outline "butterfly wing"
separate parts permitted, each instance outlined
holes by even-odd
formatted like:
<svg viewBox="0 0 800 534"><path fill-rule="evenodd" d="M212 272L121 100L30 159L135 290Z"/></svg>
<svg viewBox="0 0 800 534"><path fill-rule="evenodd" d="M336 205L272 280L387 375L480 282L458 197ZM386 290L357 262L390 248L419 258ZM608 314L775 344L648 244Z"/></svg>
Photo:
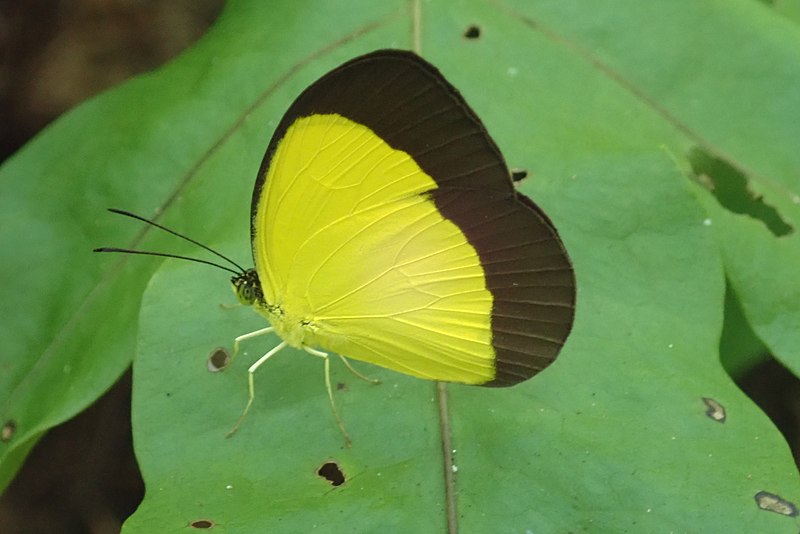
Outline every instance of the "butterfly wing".
<svg viewBox="0 0 800 534"><path fill-rule="evenodd" d="M381 51L350 61L317 81L294 102L277 129L260 170L253 197L252 233L255 262L266 300L288 321L299 321L306 331L305 343L422 378L486 385L509 385L528 378L554 360L572 325L575 285L570 261L552 224L533 203L515 192L502 156L476 116L436 69L409 52Z"/></svg>

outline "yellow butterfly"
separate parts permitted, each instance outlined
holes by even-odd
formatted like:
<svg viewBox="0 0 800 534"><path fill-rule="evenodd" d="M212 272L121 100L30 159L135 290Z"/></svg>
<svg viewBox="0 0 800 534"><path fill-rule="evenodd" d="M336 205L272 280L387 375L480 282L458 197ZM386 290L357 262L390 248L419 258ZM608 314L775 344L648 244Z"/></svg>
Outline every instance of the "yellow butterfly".
<svg viewBox="0 0 800 534"><path fill-rule="evenodd" d="M249 400L235 431L254 399L253 372L286 345L325 358L325 383L337 423L350 443L334 405L329 375L328 352L425 379L489 386L510 386L530 378L554 360L570 332L574 316L575 280L569 257L550 219L530 200L516 191L503 157L477 116L437 69L412 52L383 49L349 61L317 80L295 100L277 127L258 172L251 206L251 235L255 268L237 272L231 280L238 298L264 316L270 326L236 338L234 355L241 341L274 331L283 340L249 367Z"/></svg>

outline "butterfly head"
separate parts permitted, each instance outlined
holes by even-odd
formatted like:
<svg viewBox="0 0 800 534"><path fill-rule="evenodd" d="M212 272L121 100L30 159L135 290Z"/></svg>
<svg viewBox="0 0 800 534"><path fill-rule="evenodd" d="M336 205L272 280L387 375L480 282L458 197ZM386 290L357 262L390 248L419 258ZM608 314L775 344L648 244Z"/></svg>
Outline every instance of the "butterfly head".
<svg viewBox="0 0 800 534"><path fill-rule="evenodd" d="M255 269L249 269L231 278L233 289L239 301L245 305L252 305L264 302L263 294L258 275Z"/></svg>

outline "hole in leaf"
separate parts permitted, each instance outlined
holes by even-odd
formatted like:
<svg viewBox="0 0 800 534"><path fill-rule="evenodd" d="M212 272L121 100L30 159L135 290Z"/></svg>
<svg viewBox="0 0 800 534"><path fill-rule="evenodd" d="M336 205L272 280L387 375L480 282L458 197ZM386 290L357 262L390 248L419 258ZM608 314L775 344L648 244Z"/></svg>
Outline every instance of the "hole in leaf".
<svg viewBox="0 0 800 534"><path fill-rule="evenodd" d="M343 472L339 467L337 463L328 461L324 463L317 471L317 474L328 481L334 487L342 485L345 481L345 476Z"/></svg>
<svg viewBox="0 0 800 534"><path fill-rule="evenodd" d="M11 440L14 435L16 431L16 424L13 420L9 420L4 423L0 432L0 441L7 442Z"/></svg>
<svg viewBox="0 0 800 534"><path fill-rule="evenodd" d="M722 207L734 213L747 215L763 222L773 235L780 237L790 234L794 231L793 227L786 222L775 208L765 202L763 198L750 189L747 177L724 160L716 158L696 146L690 151L688 158L698 181L712 193Z"/></svg>
<svg viewBox="0 0 800 534"><path fill-rule="evenodd" d="M708 417L717 422L724 423L726 419L726 412L724 406L714 399L707 397L703 397L702 399L707 408L706 412L705 412Z"/></svg>
<svg viewBox="0 0 800 534"><path fill-rule="evenodd" d="M466 39L474 40L479 38L481 34L481 30L479 26L473 24L468 27L465 31L463 35Z"/></svg>
<svg viewBox="0 0 800 534"><path fill-rule="evenodd" d="M528 171L524 169L514 168L510 170L511 174L511 178L513 182L520 182L528 176Z"/></svg>
<svg viewBox="0 0 800 534"><path fill-rule="evenodd" d="M794 517L798 515L798 509L793 503L784 499L778 495L763 491L759 491L755 496L756 503L760 509L777 513L788 516Z"/></svg>
<svg viewBox="0 0 800 534"><path fill-rule="evenodd" d="M192 528L201 529L209 529L214 527L214 522L210 520L196 520L191 522L190 525Z"/></svg>
<svg viewBox="0 0 800 534"><path fill-rule="evenodd" d="M208 370L211 372L218 372L224 370L230 362L230 355L226 349L221 347L217 347L210 354L207 361Z"/></svg>

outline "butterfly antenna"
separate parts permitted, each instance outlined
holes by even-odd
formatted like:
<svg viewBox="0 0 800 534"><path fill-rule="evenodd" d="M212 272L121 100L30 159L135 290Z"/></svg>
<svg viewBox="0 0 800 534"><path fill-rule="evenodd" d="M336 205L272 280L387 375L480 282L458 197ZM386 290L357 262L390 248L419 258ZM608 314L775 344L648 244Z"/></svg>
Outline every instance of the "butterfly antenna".
<svg viewBox="0 0 800 534"><path fill-rule="evenodd" d="M237 263L215 250L195 240L159 224L151 220L128 211L112 208L107 208L110 212L132 218L148 224L189 242L202 248L222 259L239 269L239 273L215 263L187 257L162 253L158 253L110 248L94 249L98 252L122 252L143 254L184 259L217 266L237 274L244 273L246 270Z"/></svg>
<svg viewBox="0 0 800 534"><path fill-rule="evenodd" d="M143 251L132 249L128 249L109 247L102 247L92 250L95 252L106 252L119 253L134 254L163 257L187 260L192 262L201 263L217 267L239 276L241 273L221 264L197 258L167 253L147 251Z"/></svg>

